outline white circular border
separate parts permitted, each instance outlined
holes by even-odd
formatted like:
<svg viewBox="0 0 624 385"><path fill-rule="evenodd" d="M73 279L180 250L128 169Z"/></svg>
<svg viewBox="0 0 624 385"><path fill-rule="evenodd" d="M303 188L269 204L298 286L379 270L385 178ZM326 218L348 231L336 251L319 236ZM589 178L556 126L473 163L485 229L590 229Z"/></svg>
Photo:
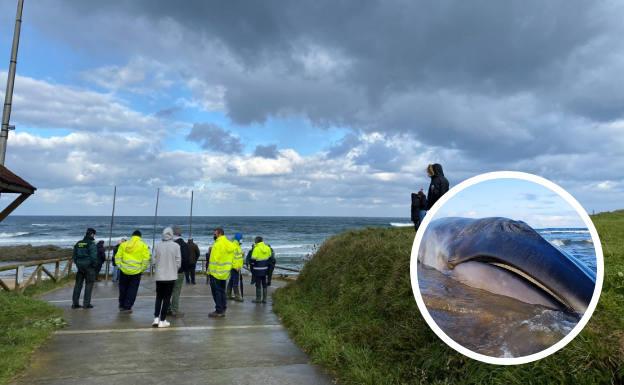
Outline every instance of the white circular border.
<svg viewBox="0 0 624 385"><path fill-rule="evenodd" d="M427 213L418 230L412 247L410 267L410 274L412 290L419 309L423 317L433 332L449 346L460 353L473 359L490 364L505 365L517 365L532 362L546 357L563 348L577 336L585 326L591 317L597 305L603 285L604 267L603 253L599 237L596 229L588 214L574 197L558 185L544 178L529 173L510 171L499 171L486 173L467 179L454 187L441 197ZM589 305L581 319L569 334L553 345L541 351L527 356L510 358L493 357L477 353L466 348L454 341L438 326L429 313L420 293L417 275L417 258L419 246L426 228L439 209L449 200L458 193L468 187L484 181L495 179L519 179L533 182L541 185L555 192L574 208L582 219L589 230L595 250L597 268L596 283L593 295Z"/></svg>

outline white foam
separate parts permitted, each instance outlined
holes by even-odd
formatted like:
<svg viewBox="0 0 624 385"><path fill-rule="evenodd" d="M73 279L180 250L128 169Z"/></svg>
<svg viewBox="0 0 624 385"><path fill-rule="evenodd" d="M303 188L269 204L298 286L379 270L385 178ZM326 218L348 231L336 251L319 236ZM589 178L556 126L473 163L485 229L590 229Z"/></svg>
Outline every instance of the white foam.
<svg viewBox="0 0 624 385"><path fill-rule="evenodd" d="M0 234L0 238L11 238L18 237L30 234L29 232L15 232L13 233L3 232L1 233Z"/></svg>
<svg viewBox="0 0 624 385"><path fill-rule="evenodd" d="M549 234L589 234L589 230L582 230L578 229L580 230L538 230L537 229L538 233Z"/></svg>
<svg viewBox="0 0 624 385"><path fill-rule="evenodd" d="M401 222L391 222L390 225L394 227L410 227L414 225L413 223Z"/></svg>

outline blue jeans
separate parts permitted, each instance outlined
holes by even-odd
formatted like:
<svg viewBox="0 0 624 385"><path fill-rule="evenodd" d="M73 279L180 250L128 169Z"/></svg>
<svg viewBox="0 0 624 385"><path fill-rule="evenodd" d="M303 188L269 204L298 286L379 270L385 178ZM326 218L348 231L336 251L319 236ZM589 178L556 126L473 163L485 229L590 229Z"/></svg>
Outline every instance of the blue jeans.
<svg viewBox="0 0 624 385"><path fill-rule="evenodd" d="M226 286L227 280L220 280L210 275L210 285L212 294L215 304L215 311L221 314L225 313L227 307L226 298Z"/></svg>
<svg viewBox="0 0 624 385"><path fill-rule="evenodd" d="M419 212L419 216L421 223L424 218L427 212L427 210L420 210Z"/></svg>
<svg viewBox="0 0 624 385"><path fill-rule="evenodd" d="M111 276L112 282L118 282L119 280L120 275L120 271L118 267L117 269L117 266L113 266L113 270Z"/></svg>
<svg viewBox="0 0 624 385"><path fill-rule="evenodd" d="M227 287L228 292L231 292L232 287L233 288L238 288L239 282L239 276L240 272L236 269L232 269L230 273L230 278L228 282Z"/></svg>

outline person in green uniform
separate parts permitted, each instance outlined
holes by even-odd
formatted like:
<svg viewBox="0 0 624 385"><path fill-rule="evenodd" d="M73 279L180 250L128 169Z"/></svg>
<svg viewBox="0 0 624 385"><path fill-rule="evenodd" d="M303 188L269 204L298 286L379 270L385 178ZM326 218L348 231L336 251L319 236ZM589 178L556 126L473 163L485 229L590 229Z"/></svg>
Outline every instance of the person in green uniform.
<svg viewBox="0 0 624 385"><path fill-rule="evenodd" d="M83 239L75 244L73 250L73 263L76 265L77 271L75 278L75 284L72 299L72 309L83 308L79 303L83 283L85 287L83 300L84 308L89 309L94 307L91 304L91 295L96 276L96 271L98 263L97 252L97 248L95 242L95 238L96 230L92 228L88 228Z"/></svg>

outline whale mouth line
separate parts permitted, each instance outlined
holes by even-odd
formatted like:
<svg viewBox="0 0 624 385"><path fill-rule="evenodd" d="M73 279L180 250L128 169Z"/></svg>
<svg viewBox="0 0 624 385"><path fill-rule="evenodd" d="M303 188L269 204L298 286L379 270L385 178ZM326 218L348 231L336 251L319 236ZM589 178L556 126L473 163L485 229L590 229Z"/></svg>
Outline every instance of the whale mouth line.
<svg viewBox="0 0 624 385"><path fill-rule="evenodd" d="M575 311L571 304L552 290L546 285L538 280L527 272L498 257L486 255L476 255L469 258L464 258L460 261L452 264L449 261L449 268L453 269L456 266L466 262L477 262L486 264L504 270L528 283L537 290L545 294L566 309L566 310Z"/></svg>

